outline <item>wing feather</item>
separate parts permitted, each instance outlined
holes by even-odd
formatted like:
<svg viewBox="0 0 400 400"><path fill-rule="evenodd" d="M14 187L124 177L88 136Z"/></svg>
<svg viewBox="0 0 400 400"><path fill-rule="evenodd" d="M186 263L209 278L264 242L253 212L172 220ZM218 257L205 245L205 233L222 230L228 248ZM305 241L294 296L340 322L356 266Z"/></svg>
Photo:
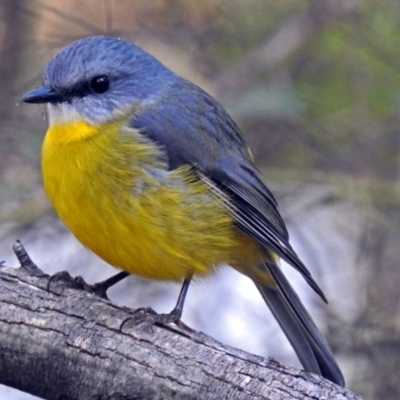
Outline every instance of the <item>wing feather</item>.
<svg viewBox="0 0 400 400"><path fill-rule="evenodd" d="M221 180L221 177L216 178L208 175L201 171L197 171L199 178L203 180L214 194L220 198L228 211L235 219L238 228L268 249L272 251L299 271L314 291L326 302L328 302L322 291L312 277L309 271L301 261L291 246L288 241L288 237L284 236L269 219L271 206L268 202L260 207L261 198L254 198L254 194L245 189L236 182L231 183L229 179ZM273 212L274 217L278 211L276 208Z"/></svg>
<svg viewBox="0 0 400 400"><path fill-rule="evenodd" d="M191 165L199 178L203 180L214 194L220 198L228 211L235 219L237 228L286 261L301 273L312 288L326 301L325 297L307 269L290 245L287 229L279 212L277 202L272 194L262 181L261 175L252 162L250 154L239 129L221 105L205 92L194 84L177 78L178 81L166 87L159 97L143 108L132 118L131 126L137 129L144 135L158 144L165 152L169 168L173 170L183 165Z"/></svg>

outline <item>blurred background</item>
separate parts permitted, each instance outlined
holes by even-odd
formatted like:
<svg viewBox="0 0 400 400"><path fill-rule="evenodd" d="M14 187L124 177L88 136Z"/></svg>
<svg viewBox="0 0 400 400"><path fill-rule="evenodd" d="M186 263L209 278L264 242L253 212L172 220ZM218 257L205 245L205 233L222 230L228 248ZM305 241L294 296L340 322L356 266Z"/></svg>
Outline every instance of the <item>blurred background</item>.
<svg viewBox="0 0 400 400"><path fill-rule="evenodd" d="M134 41L176 72L206 89L224 105L242 129L268 185L276 196L290 232L292 244L311 271L330 300L326 307L289 267L282 265L329 342L343 370L349 388L368 399L400 399L400 227L400 27L400 3L396 0L160 0L147 1L131 0L0 0L0 258L10 266L18 266L11 249L16 238L21 239L34 261L48 274L67 268L73 275L80 274L92 284L116 272L81 246L56 218L42 190L40 171L40 149L47 123L44 107L19 104L22 93L41 84L41 69L56 51L74 39L102 33ZM187 324L233 346L264 356L272 356L284 364L300 367L296 357L251 282L229 268L223 268L214 275L190 288L183 319ZM131 277L109 292L111 301L132 307L151 306L159 312L171 311L179 291L179 285L146 281ZM0 399L26 400L33 397L6 387L0 387Z"/></svg>

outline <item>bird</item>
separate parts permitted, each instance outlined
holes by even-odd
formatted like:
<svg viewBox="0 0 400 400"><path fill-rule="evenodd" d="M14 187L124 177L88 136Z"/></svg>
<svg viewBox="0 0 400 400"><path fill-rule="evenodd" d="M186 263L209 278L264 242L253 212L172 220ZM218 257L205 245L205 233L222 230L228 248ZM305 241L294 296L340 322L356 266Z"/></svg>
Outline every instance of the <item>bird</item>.
<svg viewBox="0 0 400 400"><path fill-rule="evenodd" d="M305 370L319 375L344 387L343 375L327 343L279 266L279 260L284 260L298 271L314 291L326 302L325 296L289 242L289 234L279 211L277 201L265 184L239 128L220 103L198 86L179 76L141 48L126 40L105 36L90 36L75 41L58 51L45 67L43 73L43 85L26 93L22 98L23 103L47 104L48 128L42 145L41 162L44 188L57 214L81 243L111 265L123 271L105 282L105 289L132 273L153 280L184 281L176 307L171 313L175 322L180 320L186 295L192 276L203 276L227 264L251 279L289 340Z"/></svg>

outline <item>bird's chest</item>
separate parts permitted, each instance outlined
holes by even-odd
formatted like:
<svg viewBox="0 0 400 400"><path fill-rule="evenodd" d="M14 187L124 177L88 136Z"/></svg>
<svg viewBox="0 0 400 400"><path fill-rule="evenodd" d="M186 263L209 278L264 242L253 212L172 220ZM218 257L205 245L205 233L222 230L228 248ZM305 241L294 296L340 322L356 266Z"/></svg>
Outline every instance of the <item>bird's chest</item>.
<svg viewBox="0 0 400 400"><path fill-rule="evenodd" d="M135 251L139 244L144 248L149 246L156 239L157 231L145 227L156 226L154 210L150 214L151 200L151 193L162 187L151 182L151 177L137 157L143 149L136 148L133 141L128 145L116 141L115 135L99 135L87 140L60 143L53 139L53 136L61 137L59 132L49 130L42 148L42 171L45 190L58 215L78 239L82 243L111 264L121 266L127 263L126 259L135 257Z"/></svg>
<svg viewBox="0 0 400 400"><path fill-rule="evenodd" d="M106 217L105 212L116 207L117 199L123 197L124 190L128 191L132 185L134 178L133 173L126 164L122 162L123 158L116 149L115 138L111 135L95 135L84 140L70 141L60 141L60 137L66 136L67 127L49 128L42 149L42 171L45 190L61 219L75 232L78 226L87 225L89 218L91 229L95 229L94 220L99 217L99 211Z"/></svg>
<svg viewBox="0 0 400 400"><path fill-rule="evenodd" d="M206 273L215 265L228 261L231 248L235 246L232 240L232 219L203 183L188 176L189 169L184 167L169 173L153 154L153 149L132 141L128 143L120 143L111 137L100 137L95 140L84 140L66 144L53 142L52 135L56 132L48 132L42 151L42 168L45 189L58 215L81 242L110 264L145 277L158 279L177 280L186 276L188 272Z"/></svg>

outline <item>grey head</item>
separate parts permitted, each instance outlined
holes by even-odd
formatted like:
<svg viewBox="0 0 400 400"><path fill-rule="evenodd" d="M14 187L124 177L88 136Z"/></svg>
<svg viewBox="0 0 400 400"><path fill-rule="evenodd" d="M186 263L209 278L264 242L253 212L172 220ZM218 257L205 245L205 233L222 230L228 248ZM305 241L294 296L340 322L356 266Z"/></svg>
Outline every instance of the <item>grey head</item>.
<svg viewBox="0 0 400 400"><path fill-rule="evenodd" d="M161 95L163 88L174 82L178 77L153 57L138 47L127 41L105 36L94 36L75 41L58 52L50 61L45 68L43 74L43 87L34 90L25 94L21 100L30 103L49 103L50 123L59 117L66 119L72 119L78 116L90 124L99 124L110 121L135 109L142 107L153 102Z"/></svg>

